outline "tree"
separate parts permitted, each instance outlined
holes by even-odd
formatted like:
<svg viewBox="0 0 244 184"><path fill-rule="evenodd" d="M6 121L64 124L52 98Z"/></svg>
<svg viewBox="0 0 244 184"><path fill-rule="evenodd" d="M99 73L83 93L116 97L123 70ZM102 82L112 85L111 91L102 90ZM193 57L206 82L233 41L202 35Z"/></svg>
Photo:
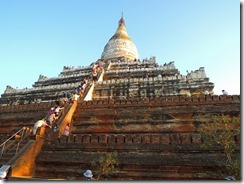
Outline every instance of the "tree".
<svg viewBox="0 0 244 184"><path fill-rule="evenodd" d="M91 162L92 166L94 166L98 173L97 174L97 180L99 180L101 176L107 176L111 173L115 171L117 166L118 166L117 152L113 152L109 153L106 153L102 154L99 158L99 160L94 160Z"/></svg>
<svg viewBox="0 0 244 184"><path fill-rule="evenodd" d="M230 175L231 175L236 179L240 179L240 155L236 156L233 154L237 147L237 142L235 141L235 137L240 136L240 116L237 117L233 116L232 117L228 115L219 115L217 116L213 116L212 120L214 121L210 122L209 122L201 124L198 130L202 135L204 140L204 146L211 147L212 147L217 144L221 146L227 158L228 164L226 168Z"/></svg>

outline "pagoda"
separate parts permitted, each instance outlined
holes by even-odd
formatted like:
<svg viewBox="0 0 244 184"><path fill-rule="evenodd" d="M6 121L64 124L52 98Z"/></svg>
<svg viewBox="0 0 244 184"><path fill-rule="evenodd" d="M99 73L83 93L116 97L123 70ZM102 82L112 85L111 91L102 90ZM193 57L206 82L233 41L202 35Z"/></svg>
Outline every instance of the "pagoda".
<svg viewBox="0 0 244 184"><path fill-rule="evenodd" d="M195 96L204 94L207 89L211 95L214 87L214 83L210 82L208 77L206 75L204 67L202 67L185 75L181 74L179 70L175 66L175 62L171 61L163 65L159 65L155 57L147 58L140 61L136 46L131 39L126 31L124 18L122 17L119 21L118 27L114 35L109 40L105 46L100 59L96 60L106 69L103 78L96 86L91 99L110 98L116 99L123 98L135 98L171 96L185 95L186 96ZM74 93L76 88L82 80L91 76L92 67L94 62L93 62L88 66L80 66L76 67L68 66L64 66L62 71L57 77L49 78L46 76L40 75L38 80L34 83L32 88L17 89L7 85L5 92L1 96L0 101L1 105L29 104L55 100L61 96L63 92Z"/></svg>
<svg viewBox="0 0 244 184"><path fill-rule="evenodd" d="M135 45L129 36L126 30L125 25L125 21L122 16L122 18L119 21L119 25L114 35L110 38L109 42L105 45L104 50L102 54L101 59L106 60L110 59L114 59L122 57L128 60L129 61L131 61L139 59L139 55L137 51L137 49Z"/></svg>
<svg viewBox="0 0 244 184"><path fill-rule="evenodd" d="M88 169L92 170L95 178L98 174L99 170L90 163L109 153L117 153L118 169L100 178L104 180L215 180L223 180L226 175L224 168L227 160L222 148L218 147L209 149L203 148L204 138L197 130L200 124L211 121L212 116L223 114L234 116L240 115L240 95L213 95L214 83L210 82L203 67L183 75L175 66L175 61L170 61L162 65L157 62L156 57L145 58L141 60L136 47L125 28L125 19L121 17L116 31L106 44L100 58L87 66L65 66L58 76L50 78L41 74L37 80L30 89L18 89L8 86L0 99L0 142L2 143L12 135L25 127L33 127L34 122L45 117L49 109L55 105L57 99L62 98L63 92L74 94L76 89L85 78L90 82L81 99L65 104L62 116L57 120L58 130L53 130L47 127L41 127L40 136L30 140L23 146L19 153L9 160L0 159L1 163L9 164L13 167L12 178L16 180L29 177L45 180L54 179L73 180L85 180L83 174ZM92 72L95 66L101 66L96 80L92 80ZM63 136L64 129L68 122L70 126L70 136ZM240 145L240 136L238 135L233 139ZM236 148L235 153L239 153L241 148ZM206 90L211 95L204 95Z"/></svg>

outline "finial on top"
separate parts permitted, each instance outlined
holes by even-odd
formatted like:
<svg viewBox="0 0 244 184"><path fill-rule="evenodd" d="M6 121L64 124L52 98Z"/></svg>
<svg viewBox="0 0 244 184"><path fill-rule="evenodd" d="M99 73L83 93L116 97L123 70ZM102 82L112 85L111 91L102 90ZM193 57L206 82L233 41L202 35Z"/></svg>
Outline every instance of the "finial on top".
<svg viewBox="0 0 244 184"><path fill-rule="evenodd" d="M125 25L125 22L123 18L123 11L121 14L121 19L119 21L119 26L123 25L121 24Z"/></svg>

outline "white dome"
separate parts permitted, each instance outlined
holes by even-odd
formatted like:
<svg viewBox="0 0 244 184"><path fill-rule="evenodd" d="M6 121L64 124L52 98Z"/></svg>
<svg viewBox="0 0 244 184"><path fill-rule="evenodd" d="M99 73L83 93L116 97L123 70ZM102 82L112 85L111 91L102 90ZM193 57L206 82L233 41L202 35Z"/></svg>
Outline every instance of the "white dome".
<svg viewBox="0 0 244 184"><path fill-rule="evenodd" d="M126 31L124 19L122 17L119 22L119 26L116 31L114 35L113 35L105 46L102 54L101 59L105 60L110 59L121 57L124 57L128 59L129 60L139 59L139 55L137 51L137 49L135 45L131 39Z"/></svg>

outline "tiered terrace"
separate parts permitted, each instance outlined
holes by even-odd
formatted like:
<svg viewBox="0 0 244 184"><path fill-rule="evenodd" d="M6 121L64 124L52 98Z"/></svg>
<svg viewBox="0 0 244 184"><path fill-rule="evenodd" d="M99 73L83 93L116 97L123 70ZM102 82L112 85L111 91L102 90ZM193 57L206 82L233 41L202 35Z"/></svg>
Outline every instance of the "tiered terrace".
<svg viewBox="0 0 244 184"><path fill-rule="evenodd" d="M108 61L111 62L109 70L107 70L103 80L96 85L96 89L94 90L93 99L97 99L108 98L112 99L133 98L156 97L178 95L184 95L188 96L195 95L202 95L207 89L210 93L215 85L211 82L209 82L209 78L207 78L203 66L200 69L190 73L186 76L180 74L180 72L176 69L173 61L163 66L158 65L155 58L150 58L150 60L144 60L141 62L137 60L131 62L116 60Z"/></svg>
<svg viewBox="0 0 244 184"><path fill-rule="evenodd" d="M62 71L59 75L58 77L49 78L40 74L38 81L33 84L33 88L17 89L14 88L8 85L4 93L4 94L1 95L0 102L1 105L12 105L27 104L38 103L48 101L52 101L56 100L62 96L62 92L72 93L73 94L78 85L79 85L84 78L89 78L91 74L91 72L92 66L82 67L67 67L65 66Z"/></svg>
<svg viewBox="0 0 244 184"><path fill-rule="evenodd" d="M226 176L223 170L226 160L221 147L217 146L211 150L202 148L201 146L204 140L196 130L201 123L211 120L212 115L222 114L238 115L240 111L240 96L184 97L172 96L174 97L145 98L141 99L137 98L116 100L112 99L88 101L89 102L80 102L73 117L73 121L71 126L72 132L70 136L55 140L47 141L43 147L41 152L36 159L36 176L47 178L59 178L80 180L84 179L81 173L88 169L92 169L96 176L96 170L91 165L91 161L98 159L101 154L108 152L118 152L119 169L109 176L109 180L145 180L164 179L183 180L200 179L204 180L209 179L222 179ZM240 137L233 137L237 143L240 141Z"/></svg>

